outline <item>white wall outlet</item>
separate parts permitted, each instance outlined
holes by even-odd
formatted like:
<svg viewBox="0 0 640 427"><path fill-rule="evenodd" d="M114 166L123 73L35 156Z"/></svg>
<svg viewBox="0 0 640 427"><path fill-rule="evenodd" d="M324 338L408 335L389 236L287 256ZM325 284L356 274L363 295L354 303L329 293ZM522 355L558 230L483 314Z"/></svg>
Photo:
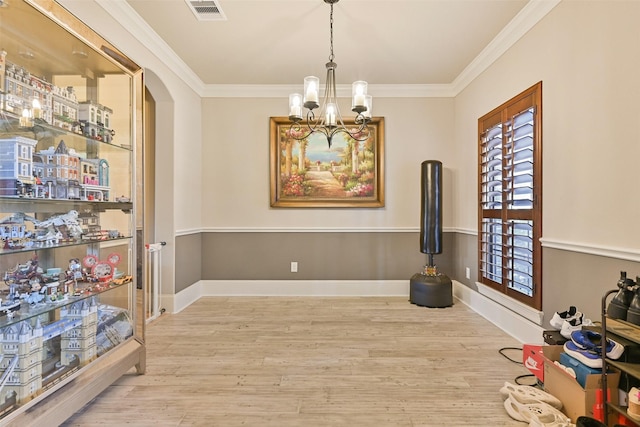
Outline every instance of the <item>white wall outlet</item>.
<svg viewBox="0 0 640 427"><path fill-rule="evenodd" d="M470 279L470 268L468 267L466 267L465 272L466 279Z"/></svg>
<svg viewBox="0 0 640 427"><path fill-rule="evenodd" d="M291 267L290 269L292 273L297 273L298 271L298 262L291 262Z"/></svg>

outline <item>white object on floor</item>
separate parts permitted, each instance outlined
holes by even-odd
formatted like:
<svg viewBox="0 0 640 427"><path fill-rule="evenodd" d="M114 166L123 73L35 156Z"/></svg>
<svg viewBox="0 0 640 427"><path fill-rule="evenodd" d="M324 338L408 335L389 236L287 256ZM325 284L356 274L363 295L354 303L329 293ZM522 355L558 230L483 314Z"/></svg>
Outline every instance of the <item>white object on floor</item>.
<svg viewBox="0 0 640 427"><path fill-rule="evenodd" d="M510 394L517 394L520 402L529 403L543 402L552 406L557 409L561 409L563 405L559 399L547 392L532 386L522 385L518 385L507 382L506 381L500 391L503 399L508 398Z"/></svg>
<svg viewBox="0 0 640 427"><path fill-rule="evenodd" d="M541 415L532 419L529 424L529 427L575 427L576 425L570 422L570 420L565 417L559 417L555 415L550 415Z"/></svg>
<svg viewBox="0 0 640 427"><path fill-rule="evenodd" d="M548 404L540 401L529 403L521 401L518 395L510 393L508 398L504 402L504 406L508 414L514 419L520 421L527 422L532 426L557 426L557 427L570 425L570 419L559 410Z"/></svg>

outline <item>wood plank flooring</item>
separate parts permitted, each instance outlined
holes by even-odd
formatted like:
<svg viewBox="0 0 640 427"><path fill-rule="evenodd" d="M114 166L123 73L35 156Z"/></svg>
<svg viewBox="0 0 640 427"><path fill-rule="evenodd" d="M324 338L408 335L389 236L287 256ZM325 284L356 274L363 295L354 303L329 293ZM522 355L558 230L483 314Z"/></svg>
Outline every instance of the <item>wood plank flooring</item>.
<svg viewBox="0 0 640 427"><path fill-rule="evenodd" d="M506 359L497 351L504 347L520 347L519 343L460 302L447 309L419 308L400 297L302 298L248 297L219 298L207 297L199 300L177 315L165 314L147 327L147 373L143 375L127 374L67 421L63 426L229 426L296 426L412 426L525 426L506 415L498 390L503 383L528 372L525 368ZM521 351L509 351L509 356L520 360Z"/></svg>

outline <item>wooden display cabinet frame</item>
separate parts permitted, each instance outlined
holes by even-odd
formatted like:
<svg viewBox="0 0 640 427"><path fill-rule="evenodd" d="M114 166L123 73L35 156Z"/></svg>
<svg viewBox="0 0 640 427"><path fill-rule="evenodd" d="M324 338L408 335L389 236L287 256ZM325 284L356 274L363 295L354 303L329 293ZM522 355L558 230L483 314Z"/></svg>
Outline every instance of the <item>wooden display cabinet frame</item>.
<svg viewBox="0 0 640 427"><path fill-rule="evenodd" d="M0 425L48 426L61 424L124 374L134 369L139 374L144 374L146 367L146 351L144 341L145 326L144 313L136 299L136 283L129 285L129 305L133 322L133 336L127 339L85 365L75 372L43 391L33 399L21 405L0 419ZM135 174L135 147L142 144L144 92L142 69L116 48L98 35L76 17L53 0L12 0L7 7L22 2L33 7L43 15L45 19L58 25L61 37L66 37L65 31L80 43L92 47L97 54L107 59L124 74L131 77L132 99L131 112L134 116L131 122L131 133L130 144L132 149L130 170ZM131 252L130 265L135 269L135 236L129 245ZM39 28L28 29L34 34L28 42L32 43L45 35L39 34ZM132 176L131 181L131 200L135 201L135 180ZM145 306L146 295L143 286L141 307ZM130 211L131 221L135 225L135 210ZM49 52L48 59L56 57L56 52ZM133 208L135 203L129 205Z"/></svg>

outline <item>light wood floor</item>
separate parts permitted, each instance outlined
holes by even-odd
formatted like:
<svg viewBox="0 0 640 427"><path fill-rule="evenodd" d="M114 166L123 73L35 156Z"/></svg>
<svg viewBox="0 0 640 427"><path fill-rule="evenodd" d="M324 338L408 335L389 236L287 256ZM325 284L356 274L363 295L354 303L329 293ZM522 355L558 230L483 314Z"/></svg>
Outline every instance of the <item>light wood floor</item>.
<svg viewBox="0 0 640 427"><path fill-rule="evenodd" d="M461 303L445 309L428 309L410 304L406 298L369 297L337 298L262 298L235 297L231 298L202 298L177 315L163 315L147 328L147 374L141 375L127 374L66 422L64 426L126 425L133 426L276 426L281 427L348 426L354 427L407 426L525 426L506 415L498 390L506 380L512 382L516 376L529 373L524 367L509 361L497 352L501 347L521 347L516 341ZM521 359L521 351L509 351L509 356Z"/></svg>

